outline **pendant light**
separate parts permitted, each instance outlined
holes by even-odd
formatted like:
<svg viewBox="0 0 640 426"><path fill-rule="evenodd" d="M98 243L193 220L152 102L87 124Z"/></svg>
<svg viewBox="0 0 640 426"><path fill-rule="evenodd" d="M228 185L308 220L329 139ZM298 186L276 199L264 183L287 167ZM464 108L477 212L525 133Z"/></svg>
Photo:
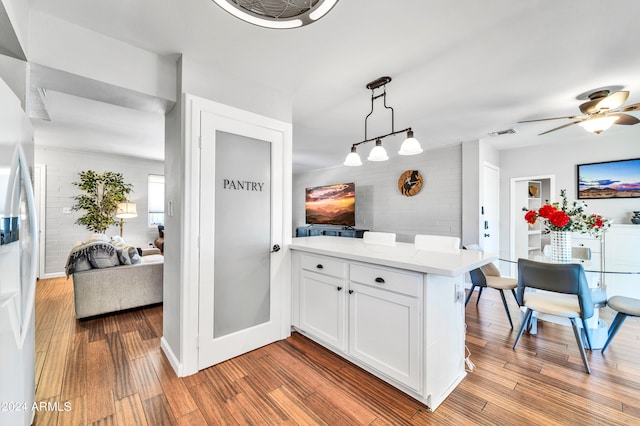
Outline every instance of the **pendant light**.
<svg viewBox="0 0 640 426"><path fill-rule="evenodd" d="M363 141L353 144L351 148L351 152L347 155L343 164L346 166L361 166L362 162L359 156L356 152L356 147L361 144L375 141L375 146L371 151L367 159L376 162L385 161L389 159L388 155L385 149L382 145L382 139L386 137L395 135L406 132L407 138L402 144L399 153L401 155L414 155L422 153L423 151L418 140L414 138L414 133L411 128L395 131L394 124L394 109L386 104L386 84L391 81L391 77L383 76L367 84L366 87L371 90L371 111L365 118L365 138ZM382 96L384 108L391 110L391 132L384 135L377 136L373 138L367 138L367 129L368 119L374 111L374 101ZM375 90L382 88L382 94L375 95Z"/></svg>
<svg viewBox="0 0 640 426"><path fill-rule="evenodd" d="M408 130L407 133L407 139L404 140L398 153L400 155L414 155L422 153L423 151L418 140L414 138L414 134L412 130Z"/></svg>
<svg viewBox="0 0 640 426"><path fill-rule="evenodd" d="M359 155L357 154L356 149L356 145L352 146L351 151L347 156L343 164L346 166L361 166L362 162Z"/></svg>
<svg viewBox="0 0 640 426"><path fill-rule="evenodd" d="M388 155L385 149L382 145L382 141L379 139L377 139L374 148L371 150L367 160L372 161L385 161L389 159Z"/></svg>

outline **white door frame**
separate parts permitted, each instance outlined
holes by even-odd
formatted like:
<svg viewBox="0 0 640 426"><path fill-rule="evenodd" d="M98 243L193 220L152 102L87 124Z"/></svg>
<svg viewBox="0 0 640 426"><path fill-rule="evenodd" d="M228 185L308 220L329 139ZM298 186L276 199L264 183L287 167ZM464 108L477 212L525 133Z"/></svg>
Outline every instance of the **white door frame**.
<svg viewBox="0 0 640 426"><path fill-rule="evenodd" d="M283 188L272 188L282 194L282 254L279 266L283 278L281 336L286 337L290 332L291 265L289 247L291 240L292 218L292 183L292 124L288 123L188 94L184 94L185 166L183 202L182 252L180 258L182 263L180 280L183 284L180 290L180 354L171 354L171 350L166 343L162 345L179 377L194 374L198 371L199 309L199 280L200 190L200 140L201 116L203 111L222 117L265 127L283 133L282 170L272 170L272 173L282 173Z"/></svg>
<svg viewBox="0 0 640 426"><path fill-rule="evenodd" d="M47 180L46 169L46 165L40 164L36 164L34 167L34 191L36 206L39 237L38 270L37 278L46 278L45 272L46 260L46 192L46 184Z"/></svg>

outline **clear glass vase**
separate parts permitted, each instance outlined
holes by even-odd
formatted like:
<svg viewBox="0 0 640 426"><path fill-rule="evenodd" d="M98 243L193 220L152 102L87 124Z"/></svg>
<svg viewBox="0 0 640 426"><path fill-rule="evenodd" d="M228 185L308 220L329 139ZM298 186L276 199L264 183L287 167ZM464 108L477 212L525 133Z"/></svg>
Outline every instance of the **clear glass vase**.
<svg viewBox="0 0 640 426"><path fill-rule="evenodd" d="M567 263L571 262L572 256L572 250L571 233L564 231L551 231L550 235L551 237L551 256L553 262L562 263Z"/></svg>

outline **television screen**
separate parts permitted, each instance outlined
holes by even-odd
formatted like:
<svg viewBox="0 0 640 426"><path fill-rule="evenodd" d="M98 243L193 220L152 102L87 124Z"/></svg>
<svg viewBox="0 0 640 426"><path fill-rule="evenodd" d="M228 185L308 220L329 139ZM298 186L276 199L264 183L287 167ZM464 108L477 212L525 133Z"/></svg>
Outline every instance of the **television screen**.
<svg viewBox="0 0 640 426"><path fill-rule="evenodd" d="M355 187L354 183L345 183L323 186L306 188L305 208L306 210L306 224L321 224L334 225L355 226Z"/></svg>
<svg viewBox="0 0 640 426"><path fill-rule="evenodd" d="M640 159L634 159L583 164L577 165L578 199L634 198L640 197Z"/></svg>

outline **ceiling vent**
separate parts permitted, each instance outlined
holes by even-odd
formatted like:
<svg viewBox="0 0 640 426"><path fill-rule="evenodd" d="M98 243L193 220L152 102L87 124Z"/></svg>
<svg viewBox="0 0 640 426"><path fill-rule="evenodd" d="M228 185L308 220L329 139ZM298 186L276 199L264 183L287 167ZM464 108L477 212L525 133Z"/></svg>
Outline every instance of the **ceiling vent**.
<svg viewBox="0 0 640 426"><path fill-rule="evenodd" d="M496 131L488 133L490 136L500 136L510 134L514 134L518 131L513 128L509 128L509 129L498 131Z"/></svg>

